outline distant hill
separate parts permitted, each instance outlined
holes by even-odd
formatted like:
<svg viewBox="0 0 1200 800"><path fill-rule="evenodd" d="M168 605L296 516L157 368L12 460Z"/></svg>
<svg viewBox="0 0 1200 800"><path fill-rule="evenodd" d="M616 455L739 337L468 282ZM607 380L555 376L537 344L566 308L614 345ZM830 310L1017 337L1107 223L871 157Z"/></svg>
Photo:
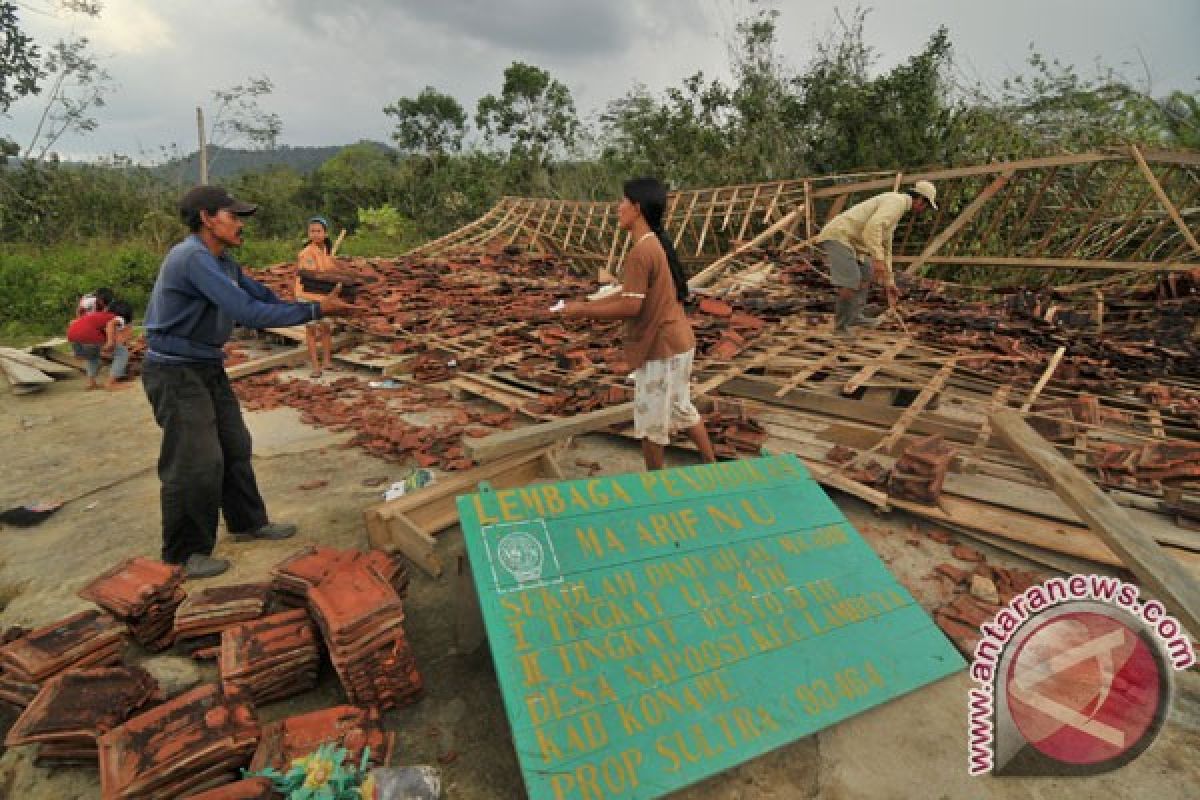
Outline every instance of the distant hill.
<svg viewBox="0 0 1200 800"><path fill-rule="evenodd" d="M311 173L342 150L346 145L295 147L285 145L269 150L248 150L211 147L209 151L209 167L210 179L215 180L230 177L239 173L259 171L270 166L280 165L289 167L302 174ZM168 176L183 183L196 183L199 175L199 162L198 153L194 152L183 158L174 160L155 168ZM387 145L376 142L367 142L387 151L391 149Z"/></svg>

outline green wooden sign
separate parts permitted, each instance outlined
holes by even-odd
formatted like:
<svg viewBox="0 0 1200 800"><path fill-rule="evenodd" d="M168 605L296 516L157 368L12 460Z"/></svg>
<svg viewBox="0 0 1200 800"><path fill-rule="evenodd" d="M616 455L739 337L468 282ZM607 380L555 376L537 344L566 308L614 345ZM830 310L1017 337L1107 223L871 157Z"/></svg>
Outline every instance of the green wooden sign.
<svg viewBox="0 0 1200 800"><path fill-rule="evenodd" d="M773 457L482 492L458 498L460 518L521 769L532 800L595 800L659 797L950 674L965 665L958 653L886 568L795 456Z"/></svg>

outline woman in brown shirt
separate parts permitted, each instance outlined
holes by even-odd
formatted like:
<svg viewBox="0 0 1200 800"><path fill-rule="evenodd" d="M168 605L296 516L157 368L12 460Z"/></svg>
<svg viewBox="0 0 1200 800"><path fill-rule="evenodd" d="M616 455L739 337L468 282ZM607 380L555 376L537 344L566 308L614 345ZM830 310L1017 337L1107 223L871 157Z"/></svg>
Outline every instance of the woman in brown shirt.
<svg viewBox="0 0 1200 800"><path fill-rule="evenodd" d="M624 264L621 292L595 301L567 303L561 311L566 317L598 319L621 319L625 321L623 341L626 361L635 371L635 436L641 438L644 459L648 470L662 469L671 434L684 429L707 463L717 460L703 422L690 399L690 375L696 341L682 304L688 293L686 278L673 246L661 227L667 196L665 185L652 177L626 181L618 208L618 226L629 232L634 242Z"/></svg>
<svg viewBox="0 0 1200 800"><path fill-rule="evenodd" d="M328 235L328 222L324 217L314 216L307 222L308 245L298 254L295 294L297 300L321 301L322 295L304 292L299 274L301 270L320 271L335 269L337 264L331 253L331 246ZM315 378L320 377L323 369L332 368L332 326L327 320L317 320L306 325L306 341L312 369L311 376Z"/></svg>

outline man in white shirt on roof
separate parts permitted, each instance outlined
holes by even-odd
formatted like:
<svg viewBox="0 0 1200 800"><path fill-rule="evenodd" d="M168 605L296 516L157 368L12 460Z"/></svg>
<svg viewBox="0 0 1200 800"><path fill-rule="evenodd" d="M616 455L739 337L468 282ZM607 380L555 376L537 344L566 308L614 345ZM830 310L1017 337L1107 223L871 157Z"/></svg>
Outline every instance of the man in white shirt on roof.
<svg viewBox="0 0 1200 800"><path fill-rule="evenodd" d="M928 208L936 209L936 189L930 181L921 180L905 191L881 193L842 212L824 226L816 241L830 266L832 280L837 290L834 333L847 338L852 328L859 325L877 326L880 319L867 317L863 313L872 280L883 285L889 306L894 307L898 299L892 268L892 239L897 224L905 212L921 213Z"/></svg>

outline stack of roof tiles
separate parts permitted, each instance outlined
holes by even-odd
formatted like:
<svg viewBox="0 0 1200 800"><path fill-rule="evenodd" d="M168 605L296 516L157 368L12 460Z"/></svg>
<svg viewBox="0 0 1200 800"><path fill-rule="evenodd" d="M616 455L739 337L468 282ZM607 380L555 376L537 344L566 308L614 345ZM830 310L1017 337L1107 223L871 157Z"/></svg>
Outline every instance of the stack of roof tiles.
<svg viewBox="0 0 1200 800"><path fill-rule="evenodd" d="M329 574L307 593L311 610L320 627L332 661L349 700L354 704L390 708L412 700L421 690L421 680L403 627L404 615L402 602L394 587L364 558L351 562Z"/></svg>
<svg viewBox="0 0 1200 800"><path fill-rule="evenodd" d="M369 748L369 762L375 766L387 766L395 745L395 733L383 731L379 710L343 705L291 717L264 726L260 740L249 769L255 773L270 767L285 773L293 760L314 752L321 744L333 742L347 750L347 755L344 763L358 765L365 748Z"/></svg>
<svg viewBox="0 0 1200 800"><path fill-rule="evenodd" d="M341 550L327 547L311 546L305 548L272 568L273 580L272 587L284 605L303 607L307 605L309 591L329 575L353 563L362 562L371 564L382 577L391 584L401 597L407 590L408 574L399 554L389 554L381 550Z"/></svg>
<svg viewBox="0 0 1200 800"><path fill-rule="evenodd" d="M223 630L234 624L262 617L270 601L270 585L258 583L207 588L191 593L180 606L175 614L174 629L176 638L194 658L216 658L220 649L220 635Z"/></svg>
<svg viewBox="0 0 1200 800"><path fill-rule="evenodd" d="M82 763L96 765L98 756L96 738L122 723L145 706L159 702L162 698L157 683L149 673L138 667L120 666L68 670L48 680L22 714L17 718L4 741L7 746L39 744L37 763Z"/></svg>
<svg viewBox="0 0 1200 800"><path fill-rule="evenodd" d="M115 664L119 662L126 635L126 627L109 615L94 609L77 613L51 624L31 631L0 648L0 699L20 708L27 706L37 694L42 683L68 668Z"/></svg>
<svg viewBox="0 0 1200 800"><path fill-rule="evenodd" d="M945 443L941 436L930 436L907 447L896 463L889 477L888 489L893 495L924 504L935 504L941 493L946 475L957 451Z"/></svg>
<svg viewBox="0 0 1200 800"><path fill-rule="evenodd" d="M223 630L219 658L219 668L222 684L231 689L235 687L247 691L259 705L306 691L315 686L320 659L316 636L307 612L302 609L294 609L255 620L236 624Z"/></svg>
<svg viewBox="0 0 1200 800"><path fill-rule="evenodd" d="M245 766L256 746L260 731L250 699L242 693L225 691L215 684L205 684L134 717L98 738L101 796L107 800L131 800L143 798L176 798L236 780L239 769Z"/></svg>
<svg viewBox="0 0 1200 800"><path fill-rule="evenodd" d="M79 596L96 603L127 624L136 640L150 651L159 651L171 646L174 640L174 613L186 595L181 585L184 579L183 568L144 557L138 556L123 561L94 580L79 592Z"/></svg>

